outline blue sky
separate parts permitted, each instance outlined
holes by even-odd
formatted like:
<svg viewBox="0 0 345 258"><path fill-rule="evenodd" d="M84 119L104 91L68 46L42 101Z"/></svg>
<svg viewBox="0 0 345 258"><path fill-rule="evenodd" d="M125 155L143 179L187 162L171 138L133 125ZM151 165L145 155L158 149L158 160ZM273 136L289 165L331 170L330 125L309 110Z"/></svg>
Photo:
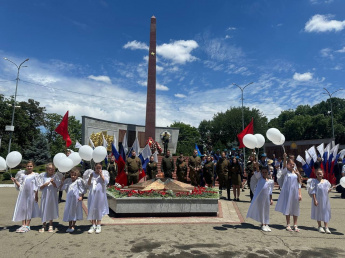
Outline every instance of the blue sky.
<svg viewBox="0 0 345 258"><path fill-rule="evenodd" d="M125 123L145 124L146 91L150 19L153 14L157 19L157 126L167 126L176 120L198 126L202 119L211 119L216 113L241 104L241 92L232 82L242 86L254 82L244 90L244 106L259 108L270 120L279 115L281 111L303 104L313 105L327 98L322 94L324 86L331 92L344 87L345 35L345 0L293 0L221 1L217 0L175 1L77 1L9 0L0 2L0 29L1 33L0 48L0 93L8 97L15 93L16 66L1 58L6 57L18 64L28 58L27 67L21 69L17 100L33 98L46 107L48 112L63 114L67 111L78 118L84 115ZM345 91L339 91L333 96L345 98Z"/></svg>

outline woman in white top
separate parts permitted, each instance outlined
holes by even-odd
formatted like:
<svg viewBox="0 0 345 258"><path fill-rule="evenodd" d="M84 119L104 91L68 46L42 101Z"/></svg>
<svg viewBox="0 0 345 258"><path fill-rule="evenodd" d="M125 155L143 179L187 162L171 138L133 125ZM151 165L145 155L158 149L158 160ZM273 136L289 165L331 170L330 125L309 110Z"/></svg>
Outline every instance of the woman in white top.
<svg viewBox="0 0 345 258"><path fill-rule="evenodd" d="M331 218L331 210L329 196L329 192L331 191L332 187L329 181L323 178L323 172L321 168L316 170L316 174L317 178L315 179L308 179L307 184L307 189L309 194L312 198L311 211L311 219L316 220L318 224L318 232L323 233L332 234L328 227L328 223ZM321 228L321 224L322 220L324 223L325 229Z"/></svg>
<svg viewBox="0 0 345 258"><path fill-rule="evenodd" d="M15 208L13 217L12 221L22 221L22 226L15 231L18 233L24 233L30 231L30 223L32 218L39 217L40 213L38 205L38 182L37 180L38 174L33 172L34 165L32 161L29 161L26 166L26 170L21 170L17 172L15 178L12 177L11 179L14 183L16 188L19 192Z"/></svg>
<svg viewBox="0 0 345 258"><path fill-rule="evenodd" d="M58 190L60 186L61 182L59 178L55 173L55 166L51 163L46 164L46 172L39 175L39 181L39 185L38 183L39 188L42 192L40 212L43 225L39 232L42 233L46 230L46 223L49 222L49 228L48 232L52 233L54 232L53 225L53 220L59 218L58 205Z"/></svg>
<svg viewBox="0 0 345 258"><path fill-rule="evenodd" d="M255 162L256 171L252 177L250 184L251 188L254 193L254 195L247 213L247 217L251 218L261 223L262 223L262 231L271 232L269 225L268 227L269 221L269 217L270 207L273 203L272 196L272 192L274 184L274 180L269 179L268 167L262 167L260 173L259 168L259 163Z"/></svg>
<svg viewBox="0 0 345 258"><path fill-rule="evenodd" d="M97 233L101 233L101 220L104 215L109 214L109 209L106 192L106 187L109 182L109 174L107 170L102 170L102 165L99 163L95 163L95 171L91 170L84 171L84 179L88 178L87 179L87 185L89 186L88 203L88 214L87 219L92 221L92 225L88 233L96 232Z"/></svg>
<svg viewBox="0 0 345 258"><path fill-rule="evenodd" d="M275 210L283 213L286 217L286 231L293 231L298 232L300 231L297 224L298 217L300 213L299 203L302 199L301 192L301 177L299 173L295 167L295 162L291 159L287 159L287 155L288 154L284 153L283 167L282 172L280 177L278 177L278 182L281 188L281 192L276 205ZM293 216L294 227L293 230L290 226L290 216Z"/></svg>

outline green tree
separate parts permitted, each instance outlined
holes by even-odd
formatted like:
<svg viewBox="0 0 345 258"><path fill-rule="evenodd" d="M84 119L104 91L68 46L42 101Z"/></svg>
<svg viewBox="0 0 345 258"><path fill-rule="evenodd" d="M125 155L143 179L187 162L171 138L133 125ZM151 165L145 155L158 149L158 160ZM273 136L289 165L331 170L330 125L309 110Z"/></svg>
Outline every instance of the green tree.
<svg viewBox="0 0 345 258"><path fill-rule="evenodd" d="M195 144L199 144L200 138L200 134L198 130L194 127L188 124L186 124L182 122L174 122L174 123L169 126L171 127L175 127L180 129L179 131L179 135L177 145L176 153L178 154L183 151L184 155L190 155L192 154L195 147Z"/></svg>
<svg viewBox="0 0 345 258"><path fill-rule="evenodd" d="M23 159L28 160L33 160L37 166L38 165L39 165L47 163L51 157L51 155L49 151L49 147L48 142L44 134L40 133L30 146L27 147L24 151Z"/></svg>
<svg viewBox="0 0 345 258"><path fill-rule="evenodd" d="M43 126L45 107L39 107L40 103L29 98L28 102L23 101L15 103L16 108L15 112L14 121L14 131L12 137L11 151L16 150L22 153L25 149L31 145L33 141L40 133L40 127ZM0 124L0 136L2 140L2 145L0 151L0 156L5 156L7 155L9 139L10 133L5 131L5 126L11 124L13 105L13 98L8 99L1 95L0 96L0 109L1 113Z"/></svg>
<svg viewBox="0 0 345 258"><path fill-rule="evenodd" d="M205 120L201 122L198 128L204 144L208 136L210 137L210 144L212 145L212 149L221 149L233 147L238 144L237 134L243 130L242 123L242 107L233 107L225 112L218 113L214 116L212 120L208 121ZM259 133L265 135L267 128L267 119L259 110L254 108L250 110L248 107L244 107L244 126L246 127L250 122L253 117L254 124L254 133Z"/></svg>

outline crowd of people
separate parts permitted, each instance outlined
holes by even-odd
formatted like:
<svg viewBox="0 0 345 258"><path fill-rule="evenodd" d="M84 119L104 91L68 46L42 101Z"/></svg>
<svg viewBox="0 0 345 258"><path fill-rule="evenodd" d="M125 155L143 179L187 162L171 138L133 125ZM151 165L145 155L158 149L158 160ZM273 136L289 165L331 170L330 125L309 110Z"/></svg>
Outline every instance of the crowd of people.
<svg viewBox="0 0 345 258"><path fill-rule="evenodd" d="M84 195L89 191L88 196L88 209L87 218L92 224L87 233L101 233L101 221L104 215L109 214L109 210L106 192L106 187L109 183L109 174L107 170L102 170L102 164L96 162L94 170L90 169L84 171L83 180L80 176L79 169L75 167L69 172L69 176L65 176L56 170L52 163L47 164L45 173L38 174L33 171L34 163L30 160L26 165L26 169L18 171L15 177L11 179L19 192L12 221L16 222L21 221L23 225L16 230L17 233L25 233L30 231L31 218L41 217L42 225L38 232L43 233L46 231L50 233L54 232L53 221L59 217L58 201L58 191L66 190L66 199L63 217L63 221L68 222L69 226L66 230L67 234L75 231L76 221L83 219L83 212L82 203ZM42 191L40 207L38 204L38 191Z"/></svg>
<svg viewBox="0 0 345 258"><path fill-rule="evenodd" d="M197 187L213 187L218 179L220 197L223 189L227 191L227 199L231 201L229 189L233 188L233 201L240 201L240 187L244 192L244 182L249 186L251 204L246 216L261 223L261 229L270 233L269 220L269 213L270 207L273 203L272 192L275 185L279 185L280 193L275 210L286 216L286 231L300 232L297 223L300 212L299 203L302 198L301 192L302 176L295 163L294 156L284 153L283 159L279 158L268 159L266 154L262 154L258 160L253 152L248 158L247 164L243 165L241 152L231 156L226 150L199 156L196 149L188 159L181 153L175 162L168 149L166 153L162 159L160 169L165 178L172 178L176 167L176 177L179 181L192 184ZM26 169L18 171L15 178L11 178L19 192L12 221L21 221L22 225L15 232L24 233L30 231L30 223L32 218L40 217L42 221L42 227L39 232L54 232L53 221L59 217L58 204L61 199L62 191L66 191L66 201L64 209L63 221L70 223L65 232L72 233L75 229L76 221L83 219L82 203L84 196L88 190L88 211L87 218L92 224L87 233L100 233L102 217L109 213L106 191L106 187L115 184L118 169L114 157L111 157L106 170L102 169L102 163L94 163L94 170L86 169L83 173L83 178L80 177L80 170L76 167L64 175L57 171L52 163L47 164L45 173L38 174L33 172L34 164L31 160L26 165ZM316 161L315 168L316 178L307 180L307 188L312 201L311 218L317 221L319 233L331 233L328 226L331 216L331 212L328 194L333 187L323 176L323 171ZM128 180L128 185L139 183L139 175L142 169L142 163L133 150L126 161L125 170ZM147 180L156 178L159 168L152 155L146 167L146 174ZM340 175L337 180L345 174L344 167L340 161L337 165ZM38 191L42 192L40 207L38 203ZM289 224L291 215L293 219L293 226ZM338 185L336 190L344 191ZM324 221L324 228L320 225Z"/></svg>

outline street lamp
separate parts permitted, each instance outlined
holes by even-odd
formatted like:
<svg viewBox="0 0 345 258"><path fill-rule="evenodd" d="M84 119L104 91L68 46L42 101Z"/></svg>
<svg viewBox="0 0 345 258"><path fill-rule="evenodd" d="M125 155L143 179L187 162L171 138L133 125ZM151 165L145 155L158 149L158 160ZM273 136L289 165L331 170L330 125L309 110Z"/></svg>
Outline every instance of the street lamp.
<svg viewBox="0 0 345 258"><path fill-rule="evenodd" d="M244 117L243 102L244 98L243 97L243 93L245 88L250 85L254 83L252 82L249 83L243 87L241 87L238 85L234 83L232 84L238 87L241 91L242 95L241 99L242 101L242 130L244 130Z"/></svg>
<svg viewBox="0 0 345 258"><path fill-rule="evenodd" d="M332 102L332 95L337 92L341 90L342 90L344 89L339 89L331 93L325 88L322 88L328 93L324 93L322 94L326 94L330 97L331 111L331 115L332 129L332 133L333 139L335 139L334 128L333 117Z"/></svg>
<svg viewBox="0 0 345 258"><path fill-rule="evenodd" d="M13 104L12 118L11 122L11 126L6 126L6 131L10 131L10 136L9 140L8 153L10 153L11 147L11 142L14 129L14 125L13 127L14 121L15 107L17 92L18 85L19 79L19 75L20 69L22 66L25 62L29 61L29 59L24 60L19 66L15 63L9 59L7 58L3 58L6 60L14 64L17 68L17 69L16 88L15 93ZM25 66L23 66L23 67L27 67Z"/></svg>
<svg viewBox="0 0 345 258"><path fill-rule="evenodd" d="M242 130L244 130L244 116L243 101L244 100L243 95L244 89L248 86L254 83L252 82L249 83L243 87L241 87L235 83L231 84L236 86L241 90L242 96L241 94L242 108ZM243 148L243 165L245 169L245 148Z"/></svg>

